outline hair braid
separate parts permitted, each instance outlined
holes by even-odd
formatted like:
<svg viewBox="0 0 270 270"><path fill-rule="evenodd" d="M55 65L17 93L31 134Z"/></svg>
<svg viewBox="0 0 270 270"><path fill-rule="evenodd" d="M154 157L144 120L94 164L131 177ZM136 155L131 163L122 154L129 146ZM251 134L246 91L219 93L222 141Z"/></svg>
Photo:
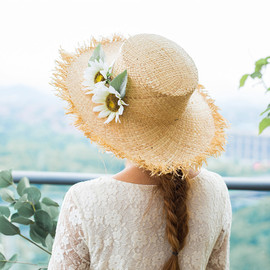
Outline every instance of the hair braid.
<svg viewBox="0 0 270 270"><path fill-rule="evenodd" d="M167 174L161 175L158 187L159 190L163 196L164 200L164 212L166 219L166 234L169 242L172 248L172 252L178 254L183 248L185 244L185 240L189 230L188 227L188 222L187 195L190 186L187 178L184 178L181 169L175 174ZM172 254L168 261L163 265L163 270L178 270L180 269L177 255Z"/></svg>

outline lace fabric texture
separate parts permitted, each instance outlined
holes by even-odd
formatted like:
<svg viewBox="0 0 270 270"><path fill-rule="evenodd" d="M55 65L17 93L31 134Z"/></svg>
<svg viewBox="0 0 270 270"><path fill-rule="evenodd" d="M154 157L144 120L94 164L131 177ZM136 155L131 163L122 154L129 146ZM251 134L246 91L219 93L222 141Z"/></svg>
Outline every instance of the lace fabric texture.
<svg viewBox="0 0 270 270"><path fill-rule="evenodd" d="M59 217L52 253L49 263L48 270L82 270L86 269L97 270L107 270L162 269L162 265L171 256L171 248L165 236L165 219L163 215L163 200L159 194L152 196L153 185L141 185L119 181L109 176L103 176L95 179L73 185L66 194L64 199ZM229 269L229 257L230 235L232 215L231 205L227 187L222 178L217 173L202 169L198 176L191 180L191 187L188 205L190 214L189 231L185 247L178 255L181 269L190 270L218 270Z"/></svg>

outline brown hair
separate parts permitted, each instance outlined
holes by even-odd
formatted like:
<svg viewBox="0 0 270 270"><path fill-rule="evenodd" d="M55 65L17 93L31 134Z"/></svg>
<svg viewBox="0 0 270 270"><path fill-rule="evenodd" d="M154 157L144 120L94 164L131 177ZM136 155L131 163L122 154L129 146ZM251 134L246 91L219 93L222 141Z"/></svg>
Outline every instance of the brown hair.
<svg viewBox="0 0 270 270"><path fill-rule="evenodd" d="M189 230L188 225L188 220L189 216L187 206L187 197L190 186L188 178L184 177L182 171L179 169L175 175L175 173L163 174L159 176L159 183L157 187L157 191L161 193L164 199L164 213L166 220L166 235L170 244L172 248L171 252L171 256L168 260L163 266L162 270L178 270L180 269L177 255L183 248L185 244L185 240Z"/></svg>

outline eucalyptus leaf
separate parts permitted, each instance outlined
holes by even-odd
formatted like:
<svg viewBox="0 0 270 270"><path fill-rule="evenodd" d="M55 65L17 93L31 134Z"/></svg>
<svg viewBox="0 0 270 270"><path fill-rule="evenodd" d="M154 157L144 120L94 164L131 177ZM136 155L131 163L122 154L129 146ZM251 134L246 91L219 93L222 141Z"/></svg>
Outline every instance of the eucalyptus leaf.
<svg viewBox="0 0 270 270"><path fill-rule="evenodd" d="M43 203L41 203L41 209L45 211L49 214L52 219L54 219L58 217L59 211L59 207L53 206L49 206Z"/></svg>
<svg viewBox="0 0 270 270"><path fill-rule="evenodd" d="M17 210L26 202L27 202L27 194L24 194L23 196L18 199L14 205L14 209Z"/></svg>
<svg viewBox="0 0 270 270"><path fill-rule="evenodd" d="M15 235L20 234L20 229L11 223L6 217L2 216L0 216L0 233L4 234L5 235Z"/></svg>
<svg viewBox="0 0 270 270"><path fill-rule="evenodd" d="M22 196L23 194L23 190L28 187L30 187L29 179L26 177L22 177L17 186L17 191L18 195Z"/></svg>
<svg viewBox="0 0 270 270"><path fill-rule="evenodd" d="M14 254L6 263L6 264L3 270L7 270L11 268L13 265L14 264L16 263L17 259L17 254Z"/></svg>
<svg viewBox="0 0 270 270"><path fill-rule="evenodd" d="M25 225L29 225L34 223L35 222L29 219L19 215L18 213L14 213L11 217L11 222L17 223Z"/></svg>
<svg viewBox="0 0 270 270"><path fill-rule="evenodd" d="M30 227L30 233L29 233L32 240L38 243L42 243L42 245L46 247L46 245L45 240L48 234L49 233L45 231L41 228L35 224L31 224Z"/></svg>
<svg viewBox="0 0 270 270"><path fill-rule="evenodd" d="M34 210L32 206L29 202L25 202L19 207L18 211L17 209L19 215L24 217L28 218L34 215Z"/></svg>
<svg viewBox="0 0 270 270"><path fill-rule="evenodd" d="M48 234L45 240L46 245L49 251L52 251L52 248L54 240L52 236L49 234Z"/></svg>
<svg viewBox="0 0 270 270"><path fill-rule="evenodd" d="M6 263L6 259L4 255L0 252L0 269L3 269Z"/></svg>
<svg viewBox="0 0 270 270"><path fill-rule="evenodd" d="M48 206L55 206L59 207L59 204L51 199L47 197L45 197L42 199L42 203L47 205Z"/></svg>
<svg viewBox="0 0 270 270"><path fill-rule="evenodd" d="M0 215L6 216L8 218L10 215L10 209L6 206L0 206Z"/></svg>
<svg viewBox="0 0 270 270"><path fill-rule="evenodd" d="M263 118L259 124L259 134L261 134L269 125L270 127L270 118L268 117L264 117L266 118Z"/></svg>
<svg viewBox="0 0 270 270"><path fill-rule="evenodd" d="M93 63L96 59L97 61L102 60L104 63L105 56L104 52L101 46L101 44L98 44L96 48L94 50L92 55L89 60L89 61L93 61Z"/></svg>
<svg viewBox="0 0 270 270"><path fill-rule="evenodd" d="M11 203L15 201L14 193L10 190L6 188L2 188L1 190L0 188L0 195L2 199L3 200L7 202Z"/></svg>
<svg viewBox="0 0 270 270"><path fill-rule="evenodd" d="M111 85L120 95L122 99L125 95L127 82L128 77L127 72L127 70L124 71L118 75L111 81L110 85Z"/></svg>
<svg viewBox="0 0 270 270"><path fill-rule="evenodd" d="M49 232L51 231L53 226L53 222L49 214L43 210L39 210L35 212L34 217L36 224L37 225L45 231Z"/></svg>
<svg viewBox="0 0 270 270"><path fill-rule="evenodd" d="M40 190L36 187L26 187L28 188L23 189L23 194L27 194L27 196L28 200L34 204L38 203L40 198L41 198L41 194Z"/></svg>
<svg viewBox="0 0 270 270"><path fill-rule="evenodd" d="M240 83L239 88L243 86L244 86L245 83L247 79L250 75L251 74L246 74L242 76L240 80Z"/></svg>
<svg viewBox="0 0 270 270"><path fill-rule="evenodd" d="M51 232L49 233L53 236L51 237L55 237L56 229L57 225L57 221L54 220L53 222L53 226Z"/></svg>
<svg viewBox="0 0 270 270"><path fill-rule="evenodd" d="M7 187L13 184L13 180L11 172L11 170L4 170L0 172L0 188Z"/></svg>

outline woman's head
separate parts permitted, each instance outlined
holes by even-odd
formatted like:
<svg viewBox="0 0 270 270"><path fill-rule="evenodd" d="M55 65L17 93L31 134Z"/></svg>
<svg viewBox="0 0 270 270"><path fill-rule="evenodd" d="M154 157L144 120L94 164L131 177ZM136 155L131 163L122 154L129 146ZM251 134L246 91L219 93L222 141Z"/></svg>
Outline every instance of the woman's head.
<svg viewBox="0 0 270 270"><path fill-rule="evenodd" d="M59 91L59 95L69 103L68 113L73 114L77 117L75 125L81 129L87 137L96 142L105 150L113 152L118 158L126 158L157 175L176 172L180 167L184 172L189 168L199 169L205 160L212 155L218 155L223 149L225 142L225 136L224 129L226 125L225 119L218 113L218 109L207 95L198 81L197 69L192 59L183 48L174 42L162 36L150 34L140 34L126 39L117 35L110 39L103 38L100 42L94 39L87 45L77 49L75 53L71 54L61 51L61 57L55 74L53 83ZM120 103L115 106L111 106L117 99ZM107 99L114 94L114 98ZM116 121L111 121L115 117Z"/></svg>

